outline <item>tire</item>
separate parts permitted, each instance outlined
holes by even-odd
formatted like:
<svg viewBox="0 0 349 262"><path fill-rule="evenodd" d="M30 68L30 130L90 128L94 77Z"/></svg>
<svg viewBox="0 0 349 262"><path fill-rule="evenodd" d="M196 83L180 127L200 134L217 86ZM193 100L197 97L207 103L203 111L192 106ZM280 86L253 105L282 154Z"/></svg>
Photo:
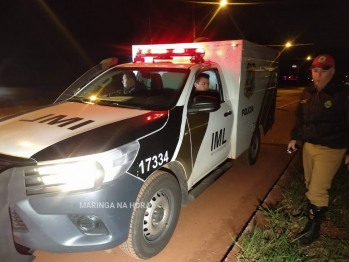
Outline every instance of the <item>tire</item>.
<svg viewBox="0 0 349 262"><path fill-rule="evenodd" d="M251 166L255 164L258 158L260 147L260 133L258 128L256 128L252 136L251 142L249 148L247 149L240 155L239 159L242 164L245 165Z"/></svg>
<svg viewBox="0 0 349 262"><path fill-rule="evenodd" d="M171 238L176 227L178 221L181 205L181 191L177 179L172 175L163 171L156 171L152 176L147 179L140 190L133 211L129 231L128 239L119 246L123 251L134 258L143 259L148 259L155 256L163 250Z"/></svg>

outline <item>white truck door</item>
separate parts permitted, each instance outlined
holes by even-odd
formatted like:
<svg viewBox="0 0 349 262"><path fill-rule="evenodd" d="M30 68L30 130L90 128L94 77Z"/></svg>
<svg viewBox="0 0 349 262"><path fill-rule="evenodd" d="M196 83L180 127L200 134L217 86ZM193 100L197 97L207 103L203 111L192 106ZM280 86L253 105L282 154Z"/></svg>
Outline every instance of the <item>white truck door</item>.
<svg viewBox="0 0 349 262"><path fill-rule="evenodd" d="M224 99L222 85L217 69L209 69L201 72L208 74L210 78L210 80L208 95L214 95L220 99L220 109L213 112L201 112L187 115L187 118L191 139L193 167L188 183L189 188L227 158L230 152L231 138L231 134L233 122L233 118L232 109L230 101L225 101ZM190 99L196 94L194 93L200 94L200 92L194 92Z"/></svg>

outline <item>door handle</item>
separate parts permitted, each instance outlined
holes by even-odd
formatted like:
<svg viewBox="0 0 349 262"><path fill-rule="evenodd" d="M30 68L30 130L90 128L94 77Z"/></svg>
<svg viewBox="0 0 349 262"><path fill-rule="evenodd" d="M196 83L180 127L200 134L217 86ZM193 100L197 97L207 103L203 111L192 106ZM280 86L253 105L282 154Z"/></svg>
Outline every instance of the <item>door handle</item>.
<svg viewBox="0 0 349 262"><path fill-rule="evenodd" d="M226 117L232 114L232 111L228 110L230 111L225 112L224 115Z"/></svg>

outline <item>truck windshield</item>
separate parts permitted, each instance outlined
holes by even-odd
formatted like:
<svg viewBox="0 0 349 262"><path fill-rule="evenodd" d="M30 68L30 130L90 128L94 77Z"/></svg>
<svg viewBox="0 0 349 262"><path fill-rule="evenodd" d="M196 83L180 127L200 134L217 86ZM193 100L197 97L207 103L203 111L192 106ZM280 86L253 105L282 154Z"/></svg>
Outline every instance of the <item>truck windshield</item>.
<svg viewBox="0 0 349 262"><path fill-rule="evenodd" d="M178 100L189 74L189 69L161 68L133 68L115 67L104 72L80 90L72 97L67 101L89 103L110 106L116 106L134 108L153 110L168 110L175 106Z"/></svg>

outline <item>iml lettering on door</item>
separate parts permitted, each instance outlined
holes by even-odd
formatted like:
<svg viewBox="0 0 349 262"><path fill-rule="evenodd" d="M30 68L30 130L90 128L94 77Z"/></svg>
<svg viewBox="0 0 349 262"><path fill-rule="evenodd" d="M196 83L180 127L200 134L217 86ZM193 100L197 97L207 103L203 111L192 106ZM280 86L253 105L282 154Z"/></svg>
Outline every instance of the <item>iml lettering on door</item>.
<svg viewBox="0 0 349 262"><path fill-rule="evenodd" d="M226 143L225 134L225 128L224 128L220 130L213 133L212 133L211 150L212 151Z"/></svg>

